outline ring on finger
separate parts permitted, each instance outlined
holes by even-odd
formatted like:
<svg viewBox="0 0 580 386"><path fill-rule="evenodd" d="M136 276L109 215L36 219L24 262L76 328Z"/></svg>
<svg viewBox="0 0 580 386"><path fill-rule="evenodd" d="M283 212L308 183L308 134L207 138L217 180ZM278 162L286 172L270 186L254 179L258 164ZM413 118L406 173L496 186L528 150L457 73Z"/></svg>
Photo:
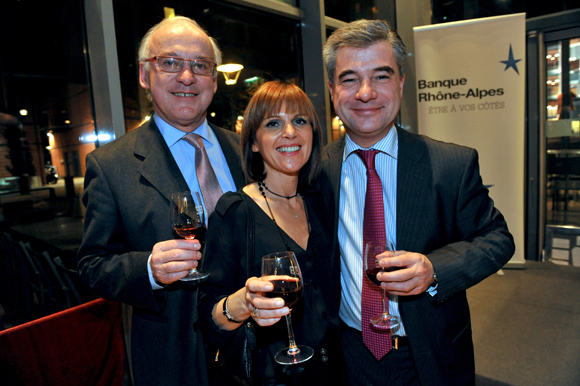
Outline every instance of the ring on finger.
<svg viewBox="0 0 580 386"><path fill-rule="evenodd" d="M253 318L257 318L258 319L260 318L258 314L259 309L257 308L253 308L252 314L251 314Z"/></svg>

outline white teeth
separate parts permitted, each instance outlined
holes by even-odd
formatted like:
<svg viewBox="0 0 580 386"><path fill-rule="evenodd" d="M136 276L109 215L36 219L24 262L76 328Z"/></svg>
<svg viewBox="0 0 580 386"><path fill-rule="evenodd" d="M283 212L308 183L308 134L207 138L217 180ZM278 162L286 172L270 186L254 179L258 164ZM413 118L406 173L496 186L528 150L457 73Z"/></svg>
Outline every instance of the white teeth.
<svg viewBox="0 0 580 386"><path fill-rule="evenodd" d="M189 97L194 96L197 94L191 93L173 93L173 95L184 97Z"/></svg>
<svg viewBox="0 0 580 386"><path fill-rule="evenodd" d="M294 146L290 147L281 147L277 149L278 151L283 152L289 153L292 152L297 151L302 147L300 146Z"/></svg>

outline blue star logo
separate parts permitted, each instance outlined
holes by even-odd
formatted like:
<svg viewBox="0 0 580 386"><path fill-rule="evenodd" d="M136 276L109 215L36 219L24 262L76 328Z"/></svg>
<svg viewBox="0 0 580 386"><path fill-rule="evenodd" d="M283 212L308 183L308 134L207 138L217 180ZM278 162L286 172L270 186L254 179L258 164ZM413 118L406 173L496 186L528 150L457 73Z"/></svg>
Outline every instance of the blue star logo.
<svg viewBox="0 0 580 386"><path fill-rule="evenodd" d="M519 76L519 72L516 65L518 62L522 60L523 59L514 59L512 48L511 44L510 43L509 55L508 60L503 61L499 61L505 64L506 66L504 71L507 71L510 67L514 69Z"/></svg>

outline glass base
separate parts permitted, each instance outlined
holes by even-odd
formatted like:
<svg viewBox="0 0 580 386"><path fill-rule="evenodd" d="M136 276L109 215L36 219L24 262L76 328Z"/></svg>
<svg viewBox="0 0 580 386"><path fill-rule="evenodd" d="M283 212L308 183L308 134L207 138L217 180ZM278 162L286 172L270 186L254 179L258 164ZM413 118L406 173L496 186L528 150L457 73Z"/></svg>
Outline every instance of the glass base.
<svg viewBox="0 0 580 386"><path fill-rule="evenodd" d="M313 357L314 351L313 349L307 346L298 346L298 351L291 353L289 351L289 347L277 353L275 357L276 362L283 365L291 365L301 363L306 361Z"/></svg>
<svg viewBox="0 0 580 386"><path fill-rule="evenodd" d="M210 276L210 273L198 271L197 269L192 269L186 276L178 280L183 281L197 281L202 280Z"/></svg>
<svg viewBox="0 0 580 386"><path fill-rule="evenodd" d="M398 316L394 316L389 314L378 314L371 318L370 321L373 326L380 328L389 329L393 329L397 328L400 324L400 319Z"/></svg>

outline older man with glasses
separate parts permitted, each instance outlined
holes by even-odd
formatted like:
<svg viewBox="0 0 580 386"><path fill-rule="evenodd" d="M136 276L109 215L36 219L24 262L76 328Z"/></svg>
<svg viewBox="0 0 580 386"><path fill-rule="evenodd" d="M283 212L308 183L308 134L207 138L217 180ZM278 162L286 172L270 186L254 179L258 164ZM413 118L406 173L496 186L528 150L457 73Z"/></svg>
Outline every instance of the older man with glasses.
<svg viewBox="0 0 580 386"><path fill-rule="evenodd" d="M155 111L152 119L135 130L88 154L83 201L87 208L84 238L78 254L78 271L82 280L92 291L94 295L123 303L125 311L124 319L128 364L135 385L204 385L208 383L202 339L197 326L197 283L180 281L201 259L200 241L179 239L170 225L170 195L176 191L201 191L207 219L222 192L237 190L244 185L237 134L207 123L206 112L217 89L216 66L221 62L221 53L215 41L193 20L183 17L164 20L149 30L142 40L139 52L139 82L147 90Z"/></svg>

